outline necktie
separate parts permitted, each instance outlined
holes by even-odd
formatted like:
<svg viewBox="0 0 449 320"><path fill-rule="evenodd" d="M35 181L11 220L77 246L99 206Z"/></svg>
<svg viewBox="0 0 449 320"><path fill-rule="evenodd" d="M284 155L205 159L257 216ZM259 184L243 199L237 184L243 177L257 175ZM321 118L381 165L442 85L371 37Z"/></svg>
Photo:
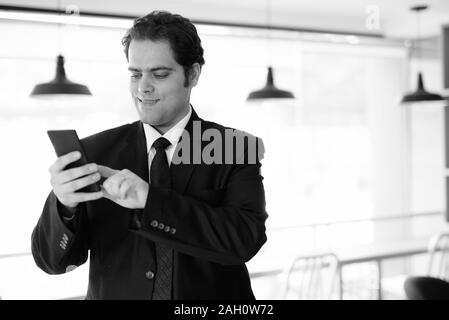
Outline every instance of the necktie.
<svg viewBox="0 0 449 320"><path fill-rule="evenodd" d="M172 284L173 250L169 247L162 244L156 243L155 247L156 249L156 260L157 268L155 278L153 296L153 300L167 300L171 299ZM167 158L165 150L170 144L168 140L162 137L160 137L153 143L156 153L152 161L150 168L150 184L156 187L167 188L171 188L171 180Z"/></svg>

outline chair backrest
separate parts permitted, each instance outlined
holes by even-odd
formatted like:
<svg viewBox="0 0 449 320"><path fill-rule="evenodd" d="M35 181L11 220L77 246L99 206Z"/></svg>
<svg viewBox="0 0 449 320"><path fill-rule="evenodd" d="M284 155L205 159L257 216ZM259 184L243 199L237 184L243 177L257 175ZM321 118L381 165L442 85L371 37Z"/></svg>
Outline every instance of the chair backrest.
<svg viewBox="0 0 449 320"><path fill-rule="evenodd" d="M433 236L429 242L429 246L428 249L429 253L429 257L428 276L438 278L444 280L449 281L449 232L444 232Z"/></svg>
<svg viewBox="0 0 449 320"><path fill-rule="evenodd" d="M338 257L333 253L324 253L322 254L316 254L305 256L299 256L294 259L286 273L286 281L284 295L284 299L299 299L310 300L321 299L326 300L338 298L339 272L340 267Z"/></svg>

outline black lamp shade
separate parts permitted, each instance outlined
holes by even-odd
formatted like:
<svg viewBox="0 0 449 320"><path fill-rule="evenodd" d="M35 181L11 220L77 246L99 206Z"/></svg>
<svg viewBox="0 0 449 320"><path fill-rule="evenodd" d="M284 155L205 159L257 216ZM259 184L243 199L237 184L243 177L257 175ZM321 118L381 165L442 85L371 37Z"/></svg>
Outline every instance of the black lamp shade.
<svg viewBox="0 0 449 320"><path fill-rule="evenodd" d="M74 94L91 95L91 93L87 86L81 84L75 83L67 79L65 72L64 65L64 58L62 55L58 55L57 60L56 74L55 77L52 81L46 83L42 83L35 86L31 93L31 96L41 95L64 94Z"/></svg>
<svg viewBox="0 0 449 320"><path fill-rule="evenodd" d="M401 102L404 103L416 102L427 101L438 101L445 100L441 95L437 94L431 93L425 90L423 82L423 77L420 71L418 74L418 82L417 89L415 92L407 94L403 97Z"/></svg>
<svg viewBox="0 0 449 320"><path fill-rule="evenodd" d="M273 79L273 74L272 67L268 67L267 81L265 87L259 90L254 91L249 94L247 98L247 100L267 99L274 98L287 98L294 99L294 95L291 92L282 90L275 87Z"/></svg>

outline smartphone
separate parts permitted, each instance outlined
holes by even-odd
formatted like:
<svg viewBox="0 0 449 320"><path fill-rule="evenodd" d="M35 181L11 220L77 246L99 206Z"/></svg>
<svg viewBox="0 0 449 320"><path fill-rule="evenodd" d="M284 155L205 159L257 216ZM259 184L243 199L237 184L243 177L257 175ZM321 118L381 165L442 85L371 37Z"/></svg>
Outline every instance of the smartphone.
<svg viewBox="0 0 449 320"><path fill-rule="evenodd" d="M69 164L63 169L68 169L85 165L85 164L89 163L87 156L75 130L48 130L47 133L52 143L58 157L64 155L73 151L79 151L81 154L81 158L76 161ZM77 190L77 192L96 192L101 190L100 185L105 179L100 179L100 181L87 186L81 189Z"/></svg>

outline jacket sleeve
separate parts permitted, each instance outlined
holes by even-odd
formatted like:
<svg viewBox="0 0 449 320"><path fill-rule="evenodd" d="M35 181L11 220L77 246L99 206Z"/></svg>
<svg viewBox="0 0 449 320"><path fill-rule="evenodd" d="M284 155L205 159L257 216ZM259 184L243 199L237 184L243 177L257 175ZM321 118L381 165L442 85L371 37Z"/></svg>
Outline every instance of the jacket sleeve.
<svg viewBox="0 0 449 320"><path fill-rule="evenodd" d="M45 272L51 274L59 274L67 272L78 266L86 262L88 254L87 224L86 214L84 205L80 204L74 217L68 226L63 220L59 210L57 197L51 191L45 203L42 213L32 233L32 255L37 265Z"/></svg>
<svg viewBox="0 0 449 320"><path fill-rule="evenodd" d="M210 190L208 195L182 195L173 190L163 189L150 186L147 202L143 211L142 226L136 233L151 240L169 245L178 251L218 263L231 265L244 263L250 260L259 250L266 241L265 226L265 221L268 215L265 210L265 198L262 177L260 171L261 165L259 161L254 164L233 165L225 187L219 190ZM206 199L220 199L214 203Z"/></svg>

